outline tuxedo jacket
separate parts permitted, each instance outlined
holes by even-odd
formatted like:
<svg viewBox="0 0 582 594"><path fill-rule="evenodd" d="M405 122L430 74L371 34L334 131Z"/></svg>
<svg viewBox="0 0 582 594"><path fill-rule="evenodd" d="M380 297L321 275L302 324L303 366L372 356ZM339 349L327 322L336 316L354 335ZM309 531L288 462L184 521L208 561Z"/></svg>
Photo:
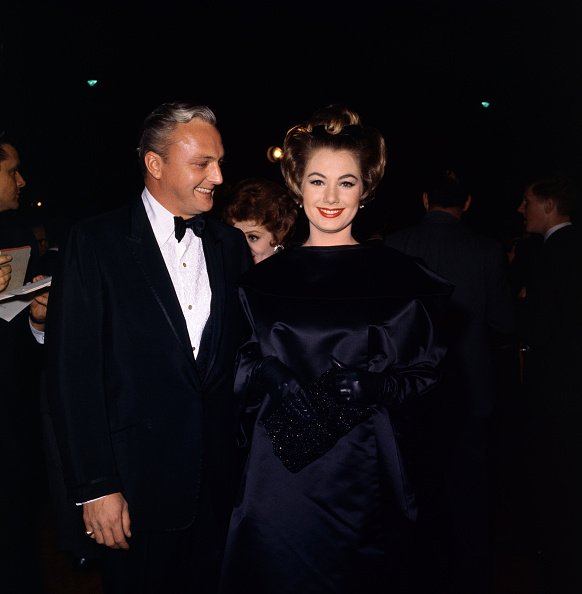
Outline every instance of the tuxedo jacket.
<svg viewBox="0 0 582 594"><path fill-rule="evenodd" d="M448 213L439 211L431 211L416 225L388 234L385 238L386 244L422 260L430 268L455 285L451 298L447 324L447 342L449 349L447 367L451 371L452 385L456 385L461 403L470 415L487 416L493 412L495 392L494 353L492 347L493 343L509 341L515 333L515 309L509 282L508 266L501 244L495 240L474 232L464 223Z"/></svg>
<svg viewBox="0 0 582 594"><path fill-rule="evenodd" d="M537 253L532 266L532 273L526 288L526 298L523 307L521 334L522 340L530 349L526 358L526 378L528 385L546 401L547 408L560 409L564 412L582 412L582 400L580 396L580 368L582 364L582 242L576 226L570 225L557 230L547 239Z"/></svg>
<svg viewBox="0 0 582 594"><path fill-rule="evenodd" d="M178 529L190 525L195 520L202 478L221 503L228 505L234 468L236 407L233 395L233 373L236 350L246 334L237 293L237 278L252 264L244 235L238 230L208 216L202 242L212 291L211 314L204 331L199 356L194 358L186 324L174 288L140 197L123 208L79 222L72 227L53 278L47 322L48 379L49 407L60 449L65 480L71 499L80 503L120 490L128 502L133 530Z"/></svg>

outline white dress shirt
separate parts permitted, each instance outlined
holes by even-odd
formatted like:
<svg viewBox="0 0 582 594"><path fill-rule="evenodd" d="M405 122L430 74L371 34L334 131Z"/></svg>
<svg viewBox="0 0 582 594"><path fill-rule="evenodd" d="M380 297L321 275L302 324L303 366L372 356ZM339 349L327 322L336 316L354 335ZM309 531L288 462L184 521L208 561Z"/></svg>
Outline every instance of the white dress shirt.
<svg viewBox="0 0 582 594"><path fill-rule="evenodd" d="M196 236L189 227L180 243L174 236L174 215L166 209L144 188L142 198L146 212L176 292L187 326L194 355L198 354L203 330L210 314L211 291L201 238Z"/></svg>

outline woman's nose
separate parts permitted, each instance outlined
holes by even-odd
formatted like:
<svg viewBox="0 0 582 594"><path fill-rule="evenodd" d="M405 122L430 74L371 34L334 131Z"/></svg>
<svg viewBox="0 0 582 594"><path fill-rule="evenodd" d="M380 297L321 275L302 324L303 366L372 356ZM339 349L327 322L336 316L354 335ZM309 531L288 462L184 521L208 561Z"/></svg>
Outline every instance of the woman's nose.
<svg viewBox="0 0 582 594"><path fill-rule="evenodd" d="M331 204L334 203L338 202L339 200L336 190L334 188L330 188L325 191L324 198L324 202Z"/></svg>

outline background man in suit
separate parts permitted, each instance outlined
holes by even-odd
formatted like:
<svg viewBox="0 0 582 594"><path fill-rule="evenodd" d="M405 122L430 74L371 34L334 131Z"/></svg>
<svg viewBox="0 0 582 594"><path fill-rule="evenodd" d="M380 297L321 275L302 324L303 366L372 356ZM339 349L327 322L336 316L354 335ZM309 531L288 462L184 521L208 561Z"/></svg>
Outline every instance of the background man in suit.
<svg viewBox="0 0 582 594"><path fill-rule="evenodd" d="M432 404L426 413L425 436L428 455L427 466L435 471L430 475L424 467L418 477L422 488L419 498L419 524L427 531L422 540L433 545L426 553L436 572L426 572L435 583L419 584L419 591L489 593L491 584L491 489L490 478L492 422L497 388L493 344L508 345L514 332L514 310L507 272L507 264L501 244L492 239L477 235L461 219L471 206L471 195L452 170L437 170L426 178L422 200L427 214L417 225L388 234L385 238L386 244L423 260L426 265L455 285L445 325L446 339L449 350L443 366L443 378L436 397L427 400Z"/></svg>
<svg viewBox="0 0 582 594"><path fill-rule="evenodd" d="M536 506L531 516L540 533L536 534L546 567L547 591L565 594L582 591L582 545L579 537L582 532L582 495L580 471L582 456L582 383L580 372L582 365L582 245L574 219L579 202L579 186L569 177L556 176L538 179L527 185L518 211L523 215L526 232L543 237L543 246L536 252L529 281L525 287L520 323L520 335L524 357L524 387L529 405L531 425L530 458L533 462L529 495L535 494Z"/></svg>
<svg viewBox="0 0 582 594"><path fill-rule="evenodd" d="M44 339L44 322L46 314L47 294L37 294L30 305L9 321L0 318L0 404L2 408L3 427L1 432L0 445L3 472L9 478L10 486L3 489L1 503L1 522L5 536L10 545L0 558L0 571L2 587L9 591L36 594L41 591L39 502L44 496L44 478L40 445L40 421L39 382L42 359L42 348L39 343ZM27 184L20 170L20 157L15 145L4 133L0 133L0 250L31 245L31 252L25 282L38 278L33 276L38 254L35 238L18 211L20 206L20 192ZM0 291L5 289L11 277L10 256L0 254Z"/></svg>
<svg viewBox="0 0 582 594"><path fill-rule="evenodd" d="M103 581L105 593L213 592L232 499L235 476L236 404L233 397L234 356L245 331L240 314L236 282L252 261L242 232L204 214L212 208L214 190L223 180L221 169L224 151L214 114L209 108L185 103L164 103L145 119L138 151L146 185L140 197L117 210L82 221L71 228L54 280L47 328L50 404L61 449L66 483L73 502L83 503L83 518L88 537L105 546Z"/></svg>

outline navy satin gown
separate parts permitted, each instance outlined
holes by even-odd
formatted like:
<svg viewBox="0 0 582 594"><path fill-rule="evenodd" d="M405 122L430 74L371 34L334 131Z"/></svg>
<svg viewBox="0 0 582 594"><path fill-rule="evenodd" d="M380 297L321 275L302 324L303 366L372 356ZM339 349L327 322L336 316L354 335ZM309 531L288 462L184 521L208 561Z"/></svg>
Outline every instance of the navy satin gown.
<svg viewBox="0 0 582 594"><path fill-rule="evenodd" d="M412 528L416 515L415 499L399 444L398 410L417 397L426 397L438 379L438 368L445 351L435 336L434 314L452 287L408 256L375 242L351 246L290 248L261 262L246 274L240 286L241 299L254 333L250 342L240 352L237 370L236 390L243 404L242 423L249 452L228 534L220 594L350 593L401 592ZM249 378L260 357L275 356L288 366L305 386L314 381L330 368L330 355L346 364L390 375L392 390L389 405L378 404L326 451L299 470L290 470L265 429L265 421L276 407L268 395L258 394Z"/></svg>

